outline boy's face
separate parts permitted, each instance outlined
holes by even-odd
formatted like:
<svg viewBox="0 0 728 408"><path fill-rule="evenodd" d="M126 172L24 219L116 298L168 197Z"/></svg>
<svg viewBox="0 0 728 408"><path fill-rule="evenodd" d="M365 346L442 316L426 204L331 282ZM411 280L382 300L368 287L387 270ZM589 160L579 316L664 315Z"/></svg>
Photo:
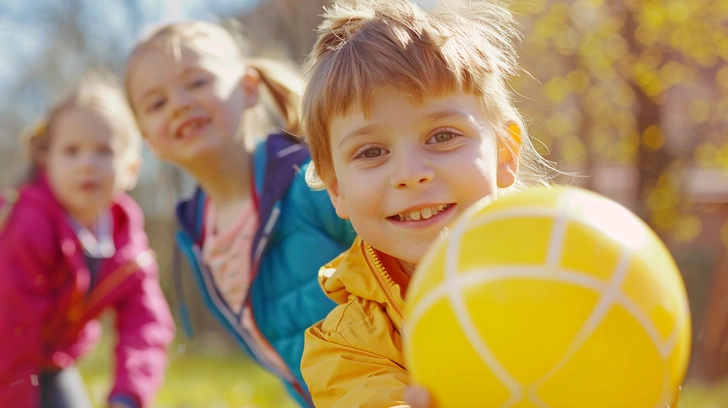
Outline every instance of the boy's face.
<svg viewBox="0 0 728 408"><path fill-rule="evenodd" d="M506 187L514 182L518 163L498 140L489 125L478 97L459 93L425 100L421 106L413 105L409 97L390 87L382 87L374 92L368 117L359 108L353 108L344 116L335 117L330 126L330 139L335 177L327 188L339 216L350 219L360 237L375 248L407 263L417 264L427 248L445 226L479 199L496 193L498 187Z"/></svg>

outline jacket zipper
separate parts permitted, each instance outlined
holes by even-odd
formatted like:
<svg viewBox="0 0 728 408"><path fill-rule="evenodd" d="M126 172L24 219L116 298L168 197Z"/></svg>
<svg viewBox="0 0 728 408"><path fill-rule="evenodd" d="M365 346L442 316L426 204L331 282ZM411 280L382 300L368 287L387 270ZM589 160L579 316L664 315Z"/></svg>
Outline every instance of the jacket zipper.
<svg viewBox="0 0 728 408"><path fill-rule="evenodd" d="M260 261L263 253L266 247L271 233L277 221L281 211L278 206L274 206L264 226L262 236L258 244L253 253L253 276L251 276L250 284L246 296L246 304L250 305L253 324L257 326L252 310L252 306L250 303L250 294L252 287L252 283L257 276ZM304 390L302 386L288 368L289 373L281 373L281 376L285 378L285 374L289 374L291 378L290 382L294 388L304 400L312 404L310 397ZM272 363L259 358L261 363L274 368L274 372L280 371ZM281 360L285 362L277 351L271 346L271 348L278 356ZM240 330L245 330L240 323ZM251 335L250 343L254 342ZM261 331L261 336L264 336Z"/></svg>
<svg viewBox="0 0 728 408"><path fill-rule="evenodd" d="M70 319L72 323L76 323L83 322L91 310L99 304L112 290L116 288L136 271L149 265L154 261L155 257L152 251L146 250L138 254L134 260L127 261L118 267L108 275L105 279L101 280L98 286L93 290L85 303L78 313L71 312Z"/></svg>
<svg viewBox="0 0 728 408"><path fill-rule="evenodd" d="M392 288L394 284L394 281L386 270L375 250L369 244L362 242L365 246L367 254L369 255L369 259L378 273L374 273L375 276L380 285L384 290L385 296L395 312L401 320L403 317L403 313L396 302L392 293Z"/></svg>
<svg viewBox="0 0 728 408"><path fill-rule="evenodd" d="M282 378L286 378L285 373L283 373L269 361L262 352L259 345L253 340L252 336L242 327L242 323L236 318L232 318L220 308L229 309L223 301L221 301L218 310L232 326L237 332L242 341L246 344L256 359L265 367L272 372L277 374ZM250 292L252 288L252 283L257 275L260 260L267 244L270 235L280 214L280 210L277 206L272 209L271 213L264 226L263 235L253 253L253 274L250 281L251 284L246 295L246 304L249 304ZM214 289L210 290L215 284L206 279L208 273L202 271L204 263L202 261L201 252L198 247L196 252L196 256L198 260L198 266L205 282L208 287L208 292L211 297L218 296ZM310 403L311 400L304 390L302 386L295 377L291 374L292 379L291 384L304 400Z"/></svg>

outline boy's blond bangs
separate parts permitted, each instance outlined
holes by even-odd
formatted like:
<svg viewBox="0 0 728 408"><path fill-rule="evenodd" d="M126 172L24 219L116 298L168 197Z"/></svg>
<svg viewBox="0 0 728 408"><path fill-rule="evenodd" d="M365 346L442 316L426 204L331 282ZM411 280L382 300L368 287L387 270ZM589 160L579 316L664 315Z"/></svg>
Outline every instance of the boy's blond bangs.
<svg viewBox="0 0 728 408"><path fill-rule="evenodd" d="M510 115L510 98L505 81L517 72L516 56L510 41L518 33L508 25L495 27L491 18L497 18L499 23L511 21L509 12L493 2L484 2L476 12L465 18L457 13L458 2L451 2L427 14L407 0L395 1L385 0L375 5L371 2L353 7L339 5L327 11L326 20L320 27L321 33L309 61L302 110L304 129L318 175L325 182L331 181L333 174L328 127L333 118L357 108L367 114L371 101L372 90L388 85L409 95L415 103L420 103L426 97L436 97L455 92L469 93L484 99L484 106L494 119ZM507 119L520 122L520 116Z"/></svg>

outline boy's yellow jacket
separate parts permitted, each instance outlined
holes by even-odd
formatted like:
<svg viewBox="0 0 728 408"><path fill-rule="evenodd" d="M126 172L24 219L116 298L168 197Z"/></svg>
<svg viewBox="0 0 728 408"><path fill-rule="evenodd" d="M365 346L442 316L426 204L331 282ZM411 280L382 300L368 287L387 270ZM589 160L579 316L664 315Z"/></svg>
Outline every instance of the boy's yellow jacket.
<svg viewBox="0 0 728 408"><path fill-rule="evenodd" d="M404 365L401 340L403 295L410 278L402 271L397 260L376 250L357 237L350 249L322 268L319 273L320 282L327 295L339 304L325 319L308 329L305 336L305 345L301 367L302 373L317 408L367 408L408 407L403 401L404 390L410 379Z"/></svg>

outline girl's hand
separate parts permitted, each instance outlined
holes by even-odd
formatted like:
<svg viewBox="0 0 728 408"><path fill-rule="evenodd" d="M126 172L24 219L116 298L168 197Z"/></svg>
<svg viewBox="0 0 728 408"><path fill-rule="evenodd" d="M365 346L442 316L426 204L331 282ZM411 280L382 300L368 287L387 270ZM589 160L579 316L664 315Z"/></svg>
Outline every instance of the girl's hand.
<svg viewBox="0 0 728 408"><path fill-rule="evenodd" d="M410 386L406 389L404 398L407 403L413 408L430 408L432 403L429 392L425 388L417 386Z"/></svg>

